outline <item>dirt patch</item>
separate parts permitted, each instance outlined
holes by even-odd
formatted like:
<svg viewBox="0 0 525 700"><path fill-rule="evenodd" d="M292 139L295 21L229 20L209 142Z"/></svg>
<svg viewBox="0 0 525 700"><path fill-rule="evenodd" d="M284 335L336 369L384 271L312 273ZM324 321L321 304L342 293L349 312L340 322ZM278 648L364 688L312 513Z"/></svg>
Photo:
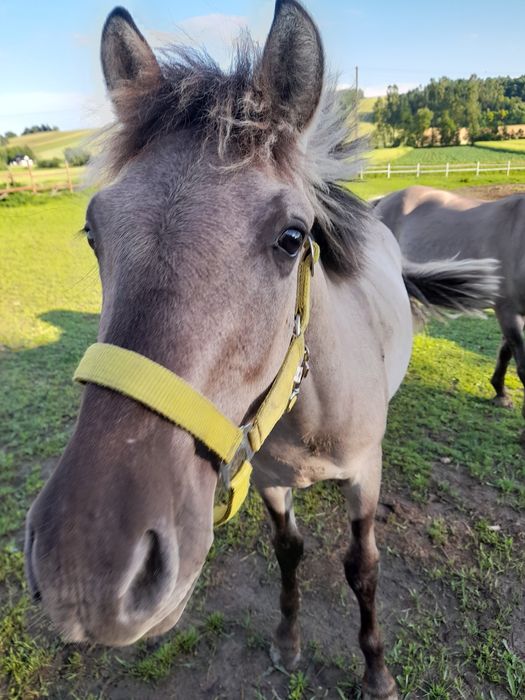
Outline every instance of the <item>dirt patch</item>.
<svg viewBox="0 0 525 700"><path fill-rule="evenodd" d="M459 188L455 190L458 193L474 199L491 200L495 200L514 194L525 194L525 184L498 184L478 186L472 186Z"/></svg>

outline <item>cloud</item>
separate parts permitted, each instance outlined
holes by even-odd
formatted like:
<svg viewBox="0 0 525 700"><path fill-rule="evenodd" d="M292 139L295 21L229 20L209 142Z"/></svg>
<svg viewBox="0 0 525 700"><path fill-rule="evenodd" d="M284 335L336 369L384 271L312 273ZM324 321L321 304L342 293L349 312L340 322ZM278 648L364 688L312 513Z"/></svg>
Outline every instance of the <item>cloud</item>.
<svg viewBox="0 0 525 700"><path fill-rule="evenodd" d="M158 48L173 44L179 44L197 47L205 47L209 54L219 59L231 56L231 47L248 24L248 18L241 16L214 13L208 15L191 17L177 23L171 32L162 32L150 30L146 32L146 38L153 46Z"/></svg>
<svg viewBox="0 0 525 700"><path fill-rule="evenodd" d="M365 97L383 96L387 94L387 89L389 84L396 84L398 88L400 93L405 93L409 91L418 87L420 83L412 82L403 83L399 83L394 80L393 79L392 83L387 84L371 85L363 87Z"/></svg>

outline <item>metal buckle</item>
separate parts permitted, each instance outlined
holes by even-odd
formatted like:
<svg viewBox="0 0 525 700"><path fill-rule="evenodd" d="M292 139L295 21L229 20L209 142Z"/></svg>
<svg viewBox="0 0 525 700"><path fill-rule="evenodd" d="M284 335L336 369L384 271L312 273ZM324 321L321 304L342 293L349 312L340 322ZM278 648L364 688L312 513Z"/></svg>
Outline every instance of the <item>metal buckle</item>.
<svg viewBox="0 0 525 700"><path fill-rule="evenodd" d="M294 382L291 394L290 395L288 403L287 410L291 410L300 392L302 382L309 372L309 351L307 346L305 344L305 349L303 358L297 369L296 373L294 377Z"/></svg>
<svg viewBox="0 0 525 700"><path fill-rule="evenodd" d="M226 488L230 489L231 480L245 461L250 462L255 453L251 446L249 438L249 432L253 426L251 423L239 427L243 433L241 441L232 459L227 463L223 461L219 466L219 473Z"/></svg>

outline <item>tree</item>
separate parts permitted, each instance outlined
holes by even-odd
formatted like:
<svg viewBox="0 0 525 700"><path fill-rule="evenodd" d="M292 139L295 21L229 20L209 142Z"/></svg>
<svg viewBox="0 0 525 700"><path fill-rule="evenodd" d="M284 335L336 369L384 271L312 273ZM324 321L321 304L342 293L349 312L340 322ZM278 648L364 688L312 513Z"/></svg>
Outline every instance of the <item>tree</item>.
<svg viewBox="0 0 525 700"><path fill-rule="evenodd" d="M5 134L5 138L7 139L14 138L18 135L14 132L12 131L8 131Z"/></svg>
<svg viewBox="0 0 525 700"><path fill-rule="evenodd" d="M440 130L441 140L441 145L455 145L457 142L458 125L451 116L448 110L445 109L438 123L438 126Z"/></svg>
<svg viewBox="0 0 525 700"><path fill-rule="evenodd" d="M434 114L428 107L422 107L417 110L414 121L414 126L413 130L417 146L422 146L424 143L425 133L431 126Z"/></svg>
<svg viewBox="0 0 525 700"><path fill-rule="evenodd" d="M376 126L376 135L377 145L385 146L390 145L388 142L388 130L389 128L386 121L386 111L385 100L381 97L379 97L374 104L373 111L373 122Z"/></svg>

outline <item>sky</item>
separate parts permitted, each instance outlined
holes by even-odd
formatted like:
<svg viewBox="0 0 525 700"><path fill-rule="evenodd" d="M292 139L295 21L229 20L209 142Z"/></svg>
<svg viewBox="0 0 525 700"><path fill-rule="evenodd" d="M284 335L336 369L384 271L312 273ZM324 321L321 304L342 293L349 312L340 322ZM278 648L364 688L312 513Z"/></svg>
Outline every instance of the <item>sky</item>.
<svg viewBox="0 0 525 700"><path fill-rule="evenodd" d="M306 0L305 4L319 25L329 65L339 76L340 86L354 84L355 66L359 66L359 83L367 96L384 94L388 85L396 83L403 92L442 75L452 78L467 77L474 73L481 77L500 75L518 76L525 73L525 0L507 0L501 5L491 0L442 0L432 3L408 0ZM104 19L113 6L112 0L0 0L0 133L10 130L17 132L32 124L46 122L67 129L101 126L111 121L111 110L104 88L99 62L99 40ZM248 26L253 36L262 43L271 23L274 5L270 0L194 0L187 2L172 0L122 0L154 49L174 42L202 46L226 66L233 42L242 27Z"/></svg>

